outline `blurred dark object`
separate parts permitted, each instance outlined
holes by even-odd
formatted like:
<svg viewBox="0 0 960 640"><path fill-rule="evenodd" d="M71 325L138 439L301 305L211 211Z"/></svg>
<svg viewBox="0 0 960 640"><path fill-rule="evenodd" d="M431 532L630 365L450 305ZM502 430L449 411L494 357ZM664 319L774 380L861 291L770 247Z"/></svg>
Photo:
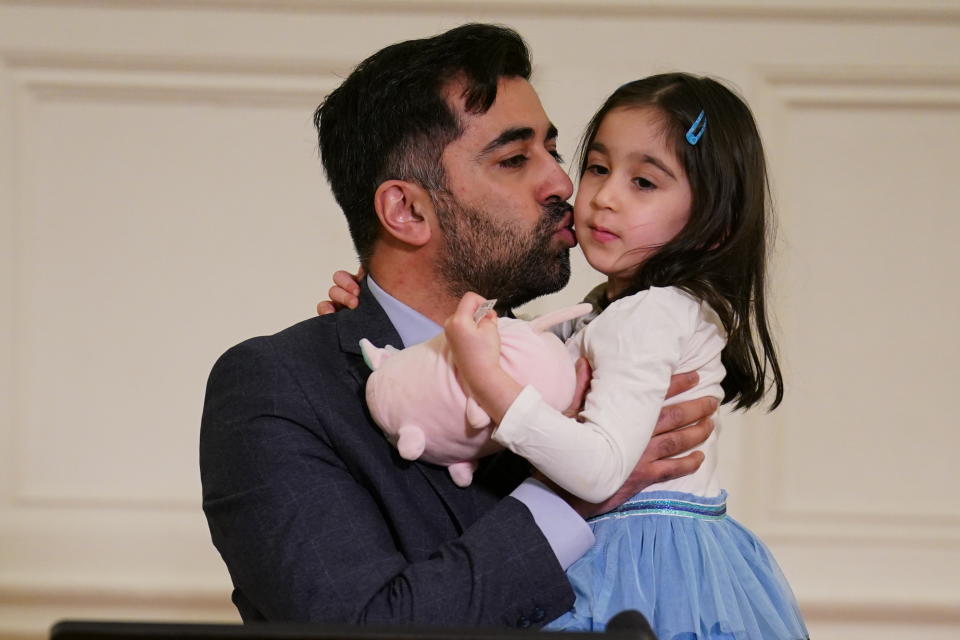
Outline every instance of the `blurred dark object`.
<svg viewBox="0 0 960 640"><path fill-rule="evenodd" d="M618 637L622 635L626 637L630 637L636 640L657 640L657 637L644 615L637 611L630 608L619 613L610 619L606 627L606 632L610 634L617 634Z"/></svg>
<svg viewBox="0 0 960 640"><path fill-rule="evenodd" d="M393 626L378 626L330 624L257 623L244 625L238 624L167 623L65 620L55 624L50 630L50 640L479 640L533 640L533 636L551 636L559 640L597 640L597 634L589 632L559 632L523 630L507 628L452 628L397 625ZM646 620L639 612L628 610L617 615L611 620L604 637L613 640L656 640Z"/></svg>

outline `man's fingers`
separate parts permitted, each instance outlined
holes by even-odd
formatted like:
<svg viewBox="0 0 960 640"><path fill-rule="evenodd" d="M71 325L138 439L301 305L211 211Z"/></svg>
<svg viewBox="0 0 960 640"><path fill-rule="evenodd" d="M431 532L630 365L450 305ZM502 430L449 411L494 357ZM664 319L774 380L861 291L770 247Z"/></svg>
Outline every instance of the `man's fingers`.
<svg viewBox="0 0 960 640"><path fill-rule="evenodd" d="M648 473L654 478L652 482L657 483L675 479L689 475L695 472L700 466L704 459L704 454L700 451L694 451L687 455L679 458L674 458L666 460L660 460L650 463L648 469Z"/></svg>
<svg viewBox="0 0 960 640"><path fill-rule="evenodd" d="M707 439L714 429L714 423L712 419L706 418L695 424L681 429L673 430L654 436L651 440L645 453L645 457L649 460L661 460L675 456L701 444Z"/></svg>
<svg viewBox="0 0 960 640"><path fill-rule="evenodd" d="M689 425L711 415L716 411L718 404L715 398L709 397L703 397L664 407L661 411L654 431L654 435L660 434L670 430Z"/></svg>
<svg viewBox="0 0 960 640"><path fill-rule="evenodd" d="M693 388L699 380L699 374L695 371L690 372L678 373L671 377L667 392L665 397L670 398Z"/></svg>
<svg viewBox="0 0 960 640"><path fill-rule="evenodd" d="M576 418L579 414L583 406L585 396L588 390L591 379L591 369L588 362L585 357L579 357L575 365L576 377L576 381L575 390L572 401L568 407L563 413L566 417Z"/></svg>

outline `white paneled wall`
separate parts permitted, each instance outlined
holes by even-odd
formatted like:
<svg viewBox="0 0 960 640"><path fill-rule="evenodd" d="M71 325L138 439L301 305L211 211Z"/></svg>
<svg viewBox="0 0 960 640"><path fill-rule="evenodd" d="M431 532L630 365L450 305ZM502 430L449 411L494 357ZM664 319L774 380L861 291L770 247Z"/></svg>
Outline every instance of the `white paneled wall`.
<svg viewBox="0 0 960 640"><path fill-rule="evenodd" d="M200 508L196 444L205 378L218 353L243 338L278 330L311 314L334 269L355 266L344 222L323 181L311 119L316 104L360 58L393 41L428 35L471 19L511 24L529 40L536 61L534 83L562 135L561 151L570 159L582 127L601 100L620 83L656 72L678 69L718 76L738 87L755 109L770 157L779 223L773 298L787 378L787 399L777 412L731 416L724 424L725 461L734 514L764 537L781 560L818 639L953 638L960 629L960 504L955 453L960 447L951 386L960 360L956 187L960 141L960 3L953 1L624 1L520 0L497 2L394 0L0 1L0 637L42 638L52 621L67 617L235 621L226 572L210 543ZM530 305L533 312L575 300L598 279L579 258L569 290Z"/></svg>

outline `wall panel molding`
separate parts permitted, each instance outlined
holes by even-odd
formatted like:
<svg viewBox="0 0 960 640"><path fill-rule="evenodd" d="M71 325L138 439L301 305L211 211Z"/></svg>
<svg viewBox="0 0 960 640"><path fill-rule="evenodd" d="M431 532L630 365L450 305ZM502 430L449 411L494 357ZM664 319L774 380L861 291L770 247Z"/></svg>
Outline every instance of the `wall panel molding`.
<svg viewBox="0 0 960 640"><path fill-rule="evenodd" d="M137 104L150 106L162 104L212 105L245 108L315 105L324 94L338 83L337 75L346 65L334 62L307 65L301 61L198 59L167 57L83 56L66 51L36 55L8 50L0 59L6 70L10 91L12 143L7 151L15 180L12 191L29 181L29 168L22 163L23 151L31 146L30 133L44 124L33 124L37 106L76 101L109 105ZM18 508L37 507L74 509L105 508L135 511L147 509L200 513L196 497L178 497L110 495L80 495L72 486L69 469L54 485L32 481L30 470L39 467L25 452L25 443L32 435L22 427L31 408L20 403L24 367L30 366L30 353L13 343L9 410L11 414L9 430L1 434L10 439L11 464L5 465L9 478L8 500ZM28 264L21 236L23 221L33 215L31 205L21 193L11 193L9 220L12 230L11 268L5 272L12 275L11 336L23 335L27 319L16 314L27 293L16 280Z"/></svg>
<svg viewBox="0 0 960 640"><path fill-rule="evenodd" d="M157 101L190 101L249 104L301 104L315 101L318 95L336 86L339 75L353 66L350 62L293 60L287 61L258 59L186 58L171 56L124 56L112 55L94 56L65 52L36 53L17 51L2 52L3 60L13 75L16 88L37 100L73 97L100 100L128 97Z"/></svg>
<svg viewBox="0 0 960 640"><path fill-rule="evenodd" d="M934 511L919 502L867 506L860 504L820 505L798 498L785 489L782 474L790 455L786 441L784 415L775 413L760 419L767 424L744 441L744 459L758 461L756 478L765 478L764 483L756 483L750 488L752 509L751 520L766 538L780 542L804 544L854 544L858 547L910 547L920 541L935 548L955 550L960 546L960 512L947 510ZM757 97L753 107L762 116L768 153L772 161L784 154L782 132L789 130L791 117L808 109L861 113L873 111L916 111L919 117L930 111L960 112L960 67L909 67L901 68L846 66L831 67L781 66L759 66L755 68Z"/></svg>
<svg viewBox="0 0 960 640"><path fill-rule="evenodd" d="M469 0L164 0L0 0L0 4L28 4L35 6L98 8L178 10L189 9L214 9L283 12L289 11L313 13L332 11L348 11L358 13L387 11L432 14L460 14L464 12L524 16L613 16L642 17L647 16L785 20L938 23L944 21L960 21L960 8L954 2L931 0L913 2L893 0L870 2L859 0L781 0L777 1L747 0L716 2L709 0L687 0L681 3L670 0L647 0L640 2L625 0L602 0L587 2L583 0L491 0L480 5Z"/></svg>

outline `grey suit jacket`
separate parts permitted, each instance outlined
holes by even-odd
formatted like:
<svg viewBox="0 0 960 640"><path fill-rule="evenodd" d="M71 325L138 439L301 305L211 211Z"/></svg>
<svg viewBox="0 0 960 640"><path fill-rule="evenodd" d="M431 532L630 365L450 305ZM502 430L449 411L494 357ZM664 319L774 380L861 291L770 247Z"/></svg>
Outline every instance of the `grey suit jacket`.
<svg viewBox="0 0 960 640"><path fill-rule="evenodd" d="M216 363L209 378L201 428L200 457L204 509L214 543L226 563L234 585L233 599L245 621L268 620L518 626L536 626L555 618L573 605L573 593L557 560L525 505L505 495L525 477L528 465L510 453L496 455L484 462L469 489L454 486L444 468L402 460L371 420L364 403L364 386L368 373L357 342L364 336L378 346L403 344L379 305L364 285L359 309L310 319L271 336L251 339L228 350Z"/></svg>

